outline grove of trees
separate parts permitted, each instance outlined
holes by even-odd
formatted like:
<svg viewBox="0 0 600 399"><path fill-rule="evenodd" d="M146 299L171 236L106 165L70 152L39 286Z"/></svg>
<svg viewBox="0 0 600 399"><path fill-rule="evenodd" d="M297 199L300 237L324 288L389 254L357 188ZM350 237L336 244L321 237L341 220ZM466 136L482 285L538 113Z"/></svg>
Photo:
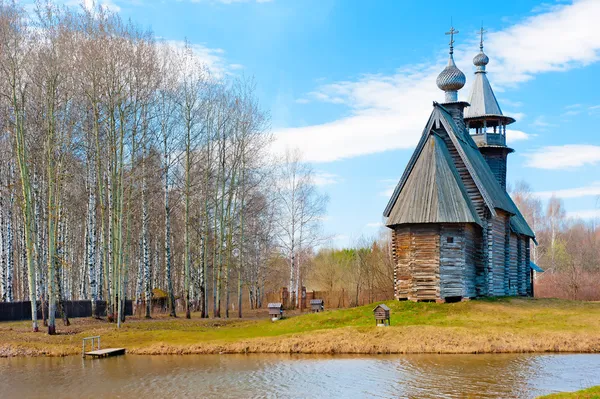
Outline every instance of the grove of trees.
<svg viewBox="0 0 600 399"><path fill-rule="evenodd" d="M98 316L96 301L106 301L108 319L120 325L124 320L124 302L129 298L151 318L153 290L166 292L170 316L177 316L176 301L182 302L186 318L196 309L202 317L229 317L230 309L237 309L240 318L243 299L253 308L261 306L271 267L287 260L289 290L297 290L301 260L298 255L316 244L326 200L315 189L312 172L294 151L277 160L270 153L269 115L259 105L253 80L245 77L216 76L201 63L190 45L156 41L152 33L142 29L105 8L69 8L41 2L29 13L15 2L0 2L0 301L31 300L33 331L39 330L36 308L49 309L43 316L50 334L56 333L55 313L69 321L62 305L65 300L91 299L93 315Z"/></svg>

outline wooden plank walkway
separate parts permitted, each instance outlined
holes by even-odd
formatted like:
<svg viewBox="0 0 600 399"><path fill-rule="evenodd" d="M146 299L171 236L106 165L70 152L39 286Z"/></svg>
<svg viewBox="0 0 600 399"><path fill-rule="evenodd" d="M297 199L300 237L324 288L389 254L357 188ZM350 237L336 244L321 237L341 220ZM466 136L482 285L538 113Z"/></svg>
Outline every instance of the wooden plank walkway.
<svg viewBox="0 0 600 399"><path fill-rule="evenodd" d="M108 349L104 349L87 352L84 353L84 356L90 356L96 358L100 358L113 356L117 356L125 354L126 349L124 348L106 348Z"/></svg>

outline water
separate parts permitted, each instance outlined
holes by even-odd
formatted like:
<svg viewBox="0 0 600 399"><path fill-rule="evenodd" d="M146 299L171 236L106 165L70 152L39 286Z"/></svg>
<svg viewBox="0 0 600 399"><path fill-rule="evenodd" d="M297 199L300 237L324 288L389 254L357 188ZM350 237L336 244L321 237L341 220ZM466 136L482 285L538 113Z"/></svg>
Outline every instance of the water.
<svg viewBox="0 0 600 399"><path fill-rule="evenodd" d="M26 358L0 359L0 398L105 398L109 397L134 398L174 397L191 398L469 398L530 398L557 391L569 391L600 384L600 355L551 355L517 354L513 355L462 355L352 356L242 355L138 356L132 355L94 360L76 357L60 358Z"/></svg>

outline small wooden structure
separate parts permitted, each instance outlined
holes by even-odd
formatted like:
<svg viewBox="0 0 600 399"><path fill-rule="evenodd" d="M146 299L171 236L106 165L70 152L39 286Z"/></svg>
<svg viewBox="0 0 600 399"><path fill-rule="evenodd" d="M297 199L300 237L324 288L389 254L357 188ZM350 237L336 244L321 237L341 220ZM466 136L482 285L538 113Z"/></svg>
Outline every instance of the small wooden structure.
<svg viewBox="0 0 600 399"><path fill-rule="evenodd" d="M84 358L88 356L95 358L100 358L114 356L122 355L126 352L125 348L112 348L100 349L100 336L93 336L91 337L83 338L82 347L82 357ZM86 342L91 342L91 351L86 352Z"/></svg>
<svg viewBox="0 0 600 399"><path fill-rule="evenodd" d="M390 324L390 308L388 307L384 304L378 304L373 310L373 311L377 326L389 326Z"/></svg>
<svg viewBox="0 0 600 399"><path fill-rule="evenodd" d="M314 313L316 312L320 312L324 310L324 301L321 299L312 299L310 302L312 312Z"/></svg>
<svg viewBox="0 0 600 399"><path fill-rule="evenodd" d="M269 314L270 318L274 321L283 318L283 304L278 302L276 303L270 303L268 304Z"/></svg>

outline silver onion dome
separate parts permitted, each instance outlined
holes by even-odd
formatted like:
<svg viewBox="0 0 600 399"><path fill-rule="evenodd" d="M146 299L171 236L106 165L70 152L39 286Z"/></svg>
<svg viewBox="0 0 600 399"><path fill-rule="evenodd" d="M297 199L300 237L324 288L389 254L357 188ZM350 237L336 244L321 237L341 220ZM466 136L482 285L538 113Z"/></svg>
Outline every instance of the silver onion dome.
<svg viewBox="0 0 600 399"><path fill-rule="evenodd" d="M436 82L438 87L442 90L446 92L453 91L457 91L464 87L466 82L466 78L463 72L455 65L454 60L451 54L449 58L448 65L444 69L438 76Z"/></svg>
<svg viewBox="0 0 600 399"><path fill-rule="evenodd" d="M485 70L485 66L489 63L489 58L482 50L480 53L476 55L473 59L473 63L477 68L479 70Z"/></svg>
<svg viewBox="0 0 600 399"><path fill-rule="evenodd" d="M458 91L465 86L466 78L463 72L459 70L454 61L453 54L454 35L459 32L452 27L451 27L450 31L445 34L450 35L450 41L449 45L450 47L448 63L442 72L437 76L436 83L438 87L445 92L445 99L446 103L458 101Z"/></svg>

